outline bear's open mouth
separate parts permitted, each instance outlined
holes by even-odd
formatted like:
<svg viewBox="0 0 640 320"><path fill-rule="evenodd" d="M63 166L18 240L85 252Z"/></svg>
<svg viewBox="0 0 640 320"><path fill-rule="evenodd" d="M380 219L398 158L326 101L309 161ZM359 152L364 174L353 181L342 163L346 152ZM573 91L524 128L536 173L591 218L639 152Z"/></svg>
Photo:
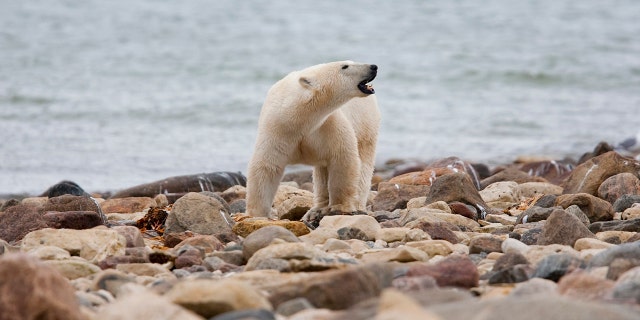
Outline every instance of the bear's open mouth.
<svg viewBox="0 0 640 320"><path fill-rule="evenodd" d="M374 94L375 92L373 86L369 83L375 79L377 73L374 70L369 76L369 77L365 79L358 84L358 89L362 92L366 94Z"/></svg>

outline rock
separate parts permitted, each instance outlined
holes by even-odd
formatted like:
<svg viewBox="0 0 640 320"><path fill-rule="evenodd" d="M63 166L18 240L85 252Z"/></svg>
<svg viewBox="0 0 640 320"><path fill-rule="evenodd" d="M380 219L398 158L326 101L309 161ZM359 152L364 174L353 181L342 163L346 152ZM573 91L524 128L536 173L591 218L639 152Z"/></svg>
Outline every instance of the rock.
<svg viewBox="0 0 640 320"><path fill-rule="evenodd" d="M405 292L410 291L425 291L429 289L438 288L436 280L432 276L426 275L424 276L406 277L406 276L395 278L392 282L392 287Z"/></svg>
<svg viewBox="0 0 640 320"><path fill-rule="evenodd" d="M97 263L110 255L125 255L126 239L115 230L101 229L71 230L73 229L50 229L49 228L34 231L26 235L22 240L21 251L28 252L42 246L55 246L66 250L73 256L78 256L92 263Z"/></svg>
<svg viewBox="0 0 640 320"><path fill-rule="evenodd" d="M631 207L634 203L640 203L640 195L623 195L620 197L614 202L613 207L613 211L616 212L622 212L627 209Z"/></svg>
<svg viewBox="0 0 640 320"><path fill-rule="evenodd" d="M406 234L412 229L401 227L394 227L392 228L381 228L376 236L376 240L380 240L384 241L388 243L392 242L401 241L405 238Z"/></svg>
<svg viewBox="0 0 640 320"><path fill-rule="evenodd" d="M556 200L556 205L566 209L567 208L572 205L577 205L587 216L591 222L613 220L613 213L612 205L606 201L586 193L579 193L577 194L566 194L559 196Z"/></svg>
<svg viewBox="0 0 640 320"><path fill-rule="evenodd" d="M632 195L640 195L640 179L634 174L626 172L617 174L606 179L599 187L596 195L612 204L623 195L627 194Z"/></svg>
<svg viewBox="0 0 640 320"><path fill-rule="evenodd" d="M519 184L529 182L548 182L544 179L539 177L535 177L528 174L522 171L517 168L512 166L513 167L508 167L494 174L489 177L482 180L480 184L480 190L484 189L489 185L496 182L507 181L511 181L515 182Z"/></svg>
<svg viewBox="0 0 640 320"><path fill-rule="evenodd" d="M284 228L290 231L295 235L299 237L300 236L308 234L310 232L307 226L302 222L298 221L276 220L271 220L263 218L248 218L236 223L233 227L232 231L236 234L242 237L246 237L253 232L261 228L269 226L279 226Z"/></svg>
<svg viewBox="0 0 640 320"><path fill-rule="evenodd" d="M43 207L42 212L55 211L64 212L67 211L93 211L101 214L101 210L98 204L91 198L87 196L62 195L55 197L48 199L48 200Z"/></svg>
<svg viewBox="0 0 640 320"><path fill-rule="evenodd" d="M430 307L428 310L445 319L451 320L472 319L480 315L489 319L516 319L523 320L552 319L570 319L593 320L609 319L614 320L626 320L637 319L637 313L623 306L612 305L611 303L601 303L590 301L582 301L563 297L551 294L541 295L513 296L502 299L478 299L466 302L462 308L458 303L441 304ZM535 305L535 312L523 312L523 310L529 310Z"/></svg>
<svg viewBox="0 0 640 320"><path fill-rule="evenodd" d="M272 289L269 299L275 307L294 298L302 297L307 299L315 308L324 308L336 310L346 309L357 303L367 299L379 296L383 289L390 286L393 276L393 266L386 264L371 264L362 266L343 269L312 273L305 277L291 280Z"/></svg>
<svg viewBox="0 0 640 320"><path fill-rule="evenodd" d="M627 220L619 220L609 221L595 222L589 225L589 229L591 232L596 233L606 231L619 231L640 232L640 217L635 219Z"/></svg>
<svg viewBox="0 0 640 320"><path fill-rule="evenodd" d="M609 248L614 246L615 245L593 238L582 238L575 241L574 245L574 249L578 250L579 251L593 249L604 249Z"/></svg>
<svg viewBox="0 0 640 320"><path fill-rule="evenodd" d="M549 208L555 206L555 205L557 199L557 195L553 194L546 194L548 195L544 195L536 201L535 200L534 206L545 208Z"/></svg>
<svg viewBox="0 0 640 320"><path fill-rule="evenodd" d="M385 249L367 251L355 256L365 263L384 262L390 262L395 261L400 262L423 261L429 261L429 255L421 250L413 247L403 245L398 247Z"/></svg>
<svg viewBox="0 0 640 320"><path fill-rule="evenodd" d="M412 320L440 320L441 318L422 308L422 307L417 301L395 289L385 289L382 293L380 297L377 313L374 320L395 320L399 319Z"/></svg>
<svg viewBox="0 0 640 320"><path fill-rule="evenodd" d="M607 279L616 280L620 277L620 275L633 268L640 266L640 259L636 259L632 258L631 259L623 258L616 258L612 260L608 268L607 275L606 274Z"/></svg>
<svg viewBox="0 0 640 320"><path fill-rule="evenodd" d="M280 243L270 245L255 252L247 262L244 271L271 269L282 271L296 271L323 270L327 269L347 266L355 263L355 260L350 260L340 259L313 246L313 245L302 242L296 242L292 243Z"/></svg>
<svg viewBox="0 0 640 320"><path fill-rule="evenodd" d="M542 230L537 242L538 245L559 244L573 246L576 241L581 238L595 238L595 235L575 216L560 209L556 209L549 217Z"/></svg>
<svg viewBox="0 0 640 320"><path fill-rule="evenodd" d="M47 223L39 212L37 207L30 205L16 205L11 207L10 207L0 215L0 239L10 242L18 241L30 232L48 227Z"/></svg>
<svg viewBox="0 0 640 320"><path fill-rule="evenodd" d="M489 185L485 188L478 192L483 200L487 203L497 202L514 204L520 202L520 197L521 197L517 183L512 181L503 181L499 182L496 182Z"/></svg>
<svg viewBox="0 0 640 320"><path fill-rule="evenodd" d="M216 192L222 192L236 185L246 186L246 177L239 173L229 172L214 172L212 173L205 173L194 175L176 176L132 187L118 192L111 196L111 199L115 198L138 197L153 197L159 194L165 194L171 202L187 193L207 191Z"/></svg>
<svg viewBox="0 0 640 320"><path fill-rule="evenodd" d="M472 206L479 209L481 218L485 216L489 207L482 199L472 181L468 175L464 173L454 173L445 175L436 180L431 187L426 199L426 203L432 203L438 201L443 201L448 203L453 202L461 202Z"/></svg>
<svg viewBox="0 0 640 320"><path fill-rule="evenodd" d="M372 211L392 211L396 209L404 209L410 199L426 195L429 191L429 186L423 185L412 185L384 182L378 183L378 192L373 200L372 207Z"/></svg>
<svg viewBox="0 0 640 320"><path fill-rule="evenodd" d="M85 197L90 195L84 191L77 183L70 181L64 180L52 186L45 191L41 196L51 198L60 196L64 195L85 196Z"/></svg>
<svg viewBox="0 0 640 320"><path fill-rule="evenodd" d="M526 245L535 245L537 244L541 234L542 234L543 228L541 227L534 227L524 232L521 236L520 241Z"/></svg>
<svg viewBox="0 0 640 320"><path fill-rule="evenodd" d="M233 224L233 220L224 208L224 205L215 199L206 195L190 192L176 201L166 220L166 233L180 233L188 230L200 234L209 235L219 233L230 232Z"/></svg>
<svg viewBox="0 0 640 320"><path fill-rule="evenodd" d="M174 251L177 252L184 246L190 246L198 249L204 254L209 254L213 252L223 250L225 245L216 237L212 235L194 235L193 237L189 237L182 241L174 247Z"/></svg>
<svg viewBox="0 0 640 320"><path fill-rule="evenodd" d="M113 319L126 320L152 319L157 320L172 320L176 319L187 320L202 320L205 319L188 310L171 302L168 298L154 294L146 290L140 290L133 292L124 294L113 303L108 304L99 310L94 319L99 320L109 320Z"/></svg>
<svg viewBox="0 0 640 320"><path fill-rule="evenodd" d="M586 226L589 227L590 223L590 221L587 215L576 205L571 205L565 209L566 212L575 216Z"/></svg>
<svg viewBox="0 0 640 320"><path fill-rule="evenodd" d="M314 196L312 192L289 186L283 184L279 186L273 202L273 205L276 210L279 219L299 220L303 217L305 213L313 207L313 200Z"/></svg>
<svg viewBox="0 0 640 320"><path fill-rule="evenodd" d="M131 213L140 212L144 210L149 208L156 207L156 202L153 198L149 197L126 197L122 198L107 199L99 205L104 213Z"/></svg>
<svg viewBox="0 0 640 320"><path fill-rule="evenodd" d="M188 245L183 245L180 249L176 249L177 255L175 259L174 264L175 269L189 268L195 265L199 266L203 264L204 254L201 250L195 247Z"/></svg>
<svg viewBox="0 0 640 320"><path fill-rule="evenodd" d="M366 238L365 240L375 240L377 235L381 228L377 221L373 217L366 215L337 215L333 216L326 216L321 219L319 226L321 228L328 228L338 230L342 228L356 228L362 231Z"/></svg>
<svg viewBox="0 0 640 320"><path fill-rule="evenodd" d="M426 253L431 257L438 255L443 256L447 256L454 251L453 245L447 241L443 240L423 240L419 241L409 242L405 245L416 248Z"/></svg>
<svg viewBox="0 0 640 320"><path fill-rule="evenodd" d="M612 289L615 283L613 281L601 278L582 270L577 270L566 275L559 280L557 289L559 293L565 296L587 300L604 299L611 295Z"/></svg>
<svg viewBox="0 0 640 320"><path fill-rule="evenodd" d="M624 220L628 220L633 219L640 218L640 204L634 204L633 206L627 209L622 213L621 218Z"/></svg>
<svg viewBox="0 0 640 320"><path fill-rule="evenodd" d="M7 254L0 256L0 319L84 319L85 317L80 310L74 289L65 278L51 267L25 254Z"/></svg>
<svg viewBox="0 0 640 320"><path fill-rule="evenodd" d="M536 177L540 177L554 184L559 184L565 180L574 168L573 161L542 160L543 161L533 161L521 164L519 167L520 170L527 173L532 176Z"/></svg>
<svg viewBox="0 0 640 320"><path fill-rule="evenodd" d="M529 198L540 195L561 195L563 190L560 186L551 183L539 182L527 182L518 185L518 189L520 194L522 198Z"/></svg>
<svg viewBox="0 0 640 320"><path fill-rule="evenodd" d="M126 274L130 274L138 276L146 276L153 277L157 279L171 280L175 280L177 277L166 268L156 263L132 263L128 264L118 264L115 269Z"/></svg>
<svg viewBox="0 0 640 320"><path fill-rule="evenodd" d="M557 281L566 274L578 269L583 269L587 266L583 260L567 254L561 253L559 254L554 254L544 257L537 265L533 277L542 278L558 282Z"/></svg>
<svg viewBox="0 0 640 320"><path fill-rule="evenodd" d="M523 264L512 266L496 271L489 273L488 283L492 285L493 284L499 284L518 283L526 281L532 276L534 270L531 266Z"/></svg>
<svg viewBox="0 0 640 320"><path fill-rule="evenodd" d="M478 286L479 276L478 270L472 261L466 256L454 254L447 257L434 264L416 264L409 267L406 274L408 277L429 275L436 279L436 281L440 287L451 286L465 288L470 288Z"/></svg>
<svg viewBox="0 0 640 320"><path fill-rule="evenodd" d="M248 235L243 242L243 246L242 250L244 258L248 260L255 252L270 245L274 239L280 239L286 242L300 242L301 240L296 237L292 232L285 228L273 225L274 226L267 226L257 230Z"/></svg>
<svg viewBox="0 0 640 320"><path fill-rule="evenodd" d="M460 215L466 218L474 220L477 220L478 216L478 210L470 205L465 204L460 202L453 202L449 204L448 205L452 214L455 214ZM425 199L426 201L426 196Z"/></svg>
<svg viewBox="0 0 640 320"><path fill-rule="evenodd" d="M526 265L530 263L525 256L515 251L510 251L499 257L496 261L493 267L492 271L498 271L507 269L517 265Z"/></svg>
<svg viewBox="0 0 640 320"><path fill-rule="evenodd" d="M89 229L104 224L101 215L94 211L68 211L64 212L50 211L43 214L42 219L47 222L47 227L59 229L74 229L78 230L85 229Z"/></svg>
<svg viewBox="0 0 640 320"><path fill-rule="evenodd" d="M231 311L254 309L263 309L272 310L272 307L268 300L250 285L244 282L231 279L217 280L200 279L188 281L178 281L164 296L174 303L194 312L205 318L209 318Z"/></svg>
<svg viewBox="0 0 640 320"><path fill-rule="evenodd" d="M516 284L515 288L511 291L510 295L516 297L520 297L540 294L553 295L557 295L557 284L553 281L545 279L539 278L530 278L529 280L521 283Z"/></svg>
<svg viewBox="0 0 640 320"><path fill-rule="evenodd" d="M126 248L140 247L144 247L145 245L142 235L139 229L133 226L115 226L111 228L111 229L116 231L126 239Z"/></svg>
<svg viewBox="0 0 640 320"><path fill-rule="evenodd" d="M96 291L101 290L105 290L111 293L114 297L118 296L121 287L126 284L135 282L135 278L122 272L112 269L106 269L94 275L91 290Z"/></svg>
<svg viewBox="0 0 640 320"><path fill-rule="evenodd" d="M431 239L438 240L445 240L453 244L461 242L453 231L461 231L458 227L450 223L446 222L439 222L417 221L418 223L412 224L412 228L417 229L423 230L429 235Z"/></svg>
<svg viewBox="0 0 640 320"><path fill-rule="evenodd" d="M485 253L496 252L502 252L501 244L503 240L496 237L488 236L477 236L472 238L469 247L469 254L475 254L485 252Z"/></svg>
<svg viewBox="0 0 640 320"><path fill-rule="evenodd" d="M264 309L252 309L250 310L232 311L221 314L209 319L212 320L248 320L246 319L253 320L276 320L276 316L272 311Z"/></svg>
<svg viewBox="0 0 640 320"><path fill-rule="evenodd" d="M614 259L640 259L640 242L633 242L619 245L612 247L601 252L592 257L590 261L590 267L596 267L609 266Z"/></svg>
<svg viewBox="0 0 640 320"><path fill-rule="evenodd" d="M49 265L58 271L62 275L66 278L71 280L79 278L87 277L101 271L100 267L99 267L94 264L90 263L83 259L65 259L63 260L53 260L45 261L45 264Z"/></svg>
<svg viewBox="0 0 640 320"><path fill-rule="evenodd" d="M640 267L634 267L624 273L619 277L612 290L612 297L617 300L622 302L635 303L640 303Z"/></svg>
<svg viewBox="0 0 640 320"><path fill-rule="evenodd" d="M509 253L513 253L526 254L526 253L530 248L529 246L518 240L512 238L508 238L504 240L503 240L501 244L501 248L502 250L505 254Z"/></svg>
<svg viewBox="0 0 640 320"><path fill-rule="evenodd" d="M422 171L418 171L410 172L396 176L391 179L387 182L393 184L414 185L424 185L429 186L439 177L443 175L458 172L452 168L448 168L432 168L426 169Z"/></svg>
<svg viewBox="0 0 640 320"><path fill-rule="evenodd" d="M558 209L558 207L545 208L536 206L532 206L527 209L520 214L516 220L516 224L537 222L540 221L547 220L553 211Z"/></svg>
<svg viewBox="0 0 640 320"><path fill-rule="evenodd" d="M628 172L637 175L640 170L640 163L630 158L624 157L617 153L612 151L603 154L593 158L577 166L565 182L563 186L563 194L570 194L585 193L596 196L599 187L606 179L617 174Z"/></svg>
<svg viewBox="0 0 640 320"><path fill-rule="evenodd" d="M285 316L290 316L296 313L306 309L314 309L313 305L305 298L295 298L293 299L282 303L277 307L276 313Z"/></svg>

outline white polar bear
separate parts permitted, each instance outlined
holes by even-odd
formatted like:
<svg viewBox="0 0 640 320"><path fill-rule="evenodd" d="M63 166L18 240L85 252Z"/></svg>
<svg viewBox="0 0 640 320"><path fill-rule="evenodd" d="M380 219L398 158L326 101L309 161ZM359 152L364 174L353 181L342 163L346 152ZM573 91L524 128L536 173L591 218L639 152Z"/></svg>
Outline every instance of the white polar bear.
<svg viewBox="0 0 640 320"><path fill-rule="evenodd" d="M314 206L312 210L349 213L365 209L374 168L376 146L380 120L380 116L373 88L369 83L377 76L377 65L340 61L313 66L300 71L292 72L271 87L261 110L255 149L248 168L247 191L247 214L254 216L267 217L272 216L272 203L287 164L306 164L314 166L313 174L314 190Z"/></svg>

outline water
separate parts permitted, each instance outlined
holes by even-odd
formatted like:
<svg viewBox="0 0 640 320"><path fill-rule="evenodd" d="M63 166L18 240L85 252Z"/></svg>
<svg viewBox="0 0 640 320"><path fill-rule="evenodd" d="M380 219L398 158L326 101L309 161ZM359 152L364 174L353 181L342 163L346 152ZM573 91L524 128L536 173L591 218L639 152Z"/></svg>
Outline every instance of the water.
<svg viewBox="0 0 640 320"><path fill-rule="evenodd" d="M374 82L383 117L378 150L378 162L391 158L433 159L451 156L492 164L509 162L519 155L576 156L593 148L600 141L617 142L638 132L640 115L640 2L636 1L370 1L149 1L123 1L0 0L0 193L39 193L62 179L74 180L89 191L115 190L175 175L227 170L244 172L252 151L259 110L269 86L290 71L323 62L347 59L378 64L381 72Z"/></svg>

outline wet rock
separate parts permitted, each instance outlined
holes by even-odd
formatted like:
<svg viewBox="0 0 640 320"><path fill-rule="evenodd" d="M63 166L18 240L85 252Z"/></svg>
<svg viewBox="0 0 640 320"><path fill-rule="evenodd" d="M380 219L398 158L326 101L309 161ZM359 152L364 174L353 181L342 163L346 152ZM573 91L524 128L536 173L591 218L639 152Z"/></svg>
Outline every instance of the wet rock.
<svg viewBox="0 0 640 320"><path fill-rule="evenodd" d="M502 239L490 236L477 236L472 238L469 244L469 253L474 254L479 253L502 252L501 243L502 245Z"/></svg>
<svg viewBox="0 0 640 320"><path fill-rule="evenodd" d="M215 172L211 173L204 173L195 175L175 176L122 190L111 196L111 198L140 197L153 197L159 194L165 194L169 199L172 202L186 194L192 192L199 192L203 191L220 192L224 191L235 185L246 186L246 177L239 173L229 172Z"/></svg>
<svg viewBox="0 0 640 320"><path fill-rule="evenodd" d="M28 234L23 238L21 248L22 252L28 252L42 246L55 246L66 250L73 256L78 256L91 262L96 263L111 255L125 255L126 239L115 230L99 229L76 230L68 229L50 229L48 228L34 231Z"/></svg>
<svg viewBox="0 0 640 320"><path fill-rule="evenodd" d="M180 281L173 286L164 296L172 302L192 311L203 317L208 318L232 311L251 309L264 309L271 310L272 307L268 300L250 285L244 282L231 279L217 280L198 279L189 281Z"/></svg>
<svg viewBox="0 0 640 320"><path fill-rule="evenodd" d="M589 225L589 230L594 233L606 231L619 231L640 232L640 217L635 219L627 220L618 220L610 221L594 222Z"/></svg>
<svg viewBox="0 0 640 320"><path fill-rule="evenodd" d="M466 256L453 254L447 257L434 264L417 264L410 266L406 274L408 277L429 275L436 279L436 281L440 287L451 286L465 288L471 288L478 285L479 277L478 271L474 263Z"/></svg>
<svg viewBox="0 0 640 320"><path fill-rule="evenodd" d="M516 167L511 166L504 169L496 173L489 177L482 180L480 184L481 185L480 190L484 189L489 185L496 182L507 181L511 181L515 182L519 184L529 182L548 182L544 179L539 177L535 177L530 175L525 172L520 170Z"/></svg>
<svg viewBox="0 0 640 320"><path fill-rule="evenodd" d="M81 313L74 289L67 280L51 267L24 254L7 254L0 257L0 319L85 319L85 316Z"/></svg>
<svg viewBox="0 0 640 320"><path fill-rule="evenodd" d="M60 196L65 195L84 196L86 197L90 195L82 189L77 183L70 181L64 180L52 186L45 191L41 196L51 198Z"/></svg>
<svg viewBox="0 0 640 320"><path fill-rule="evenodd" d="M108 199L101 203L100 205L104 213L131 213L140 212L144 210L152 207L156 207L156 202L153 198L149 197L128 197L122 198Z"/></svg>
<svg viewBox="0 0 640 320"><path fill-rule="evenodd" d="M612 151L603 154L593 158L577 166L565 182L563 186L564 190L564 194L586 193L595 196L600 185L608 178L618 174L628 172L637 175L640 170L640 163L630 158L624 157L617 153Z"/></svg>
<svg viewBox="0 0 640 320"><path fill-rule="evenodd" d="M391 211L398 209L406 208L407 203L411 199L424 196L429 192L429 186L423 185L410 185L386 182L382 182L378 184L378 192L376 196L373 200L372 207L372 211Z"/></svg>
<svg viewBox="0 0 640 320"><path fill-rule="evenodd" d="M346 309L357 303L367 299L379 296L383 289L390 286L393 276L393 266L386 264L371 264L342 270L334 270L314 273L302 278L293 279L284 284L272 289L269 299L274 306L298 297L306 298L315 308L324 308L336 310Z"/></svg>
<svg viewBox="0 0 640 320"><path fill-rule="evenodd" d="M595 238L595 235L574 215L560 209L555 209L547 220L538 239L537 243L538 245L559 244L573 246L576 241L581 238Z"/></svg>
<svg viewBox="0 0 640 320"><path fill-rule="evenodd" d="M280 185L276 194L273 205L276 210L279 219L300 220L305 214L309 210L313 207L313 193L305 190L285 185Z"/></svg>
<svg viewBox="0 0 640 320"><path fill-rule="evenodd" d="M89 229L103 224L102 216L94 211L68 211L64 212L50 211L42 215L42 219L47 222L47 227L59 229L74 229L78 230L85 229Z"/></svg>
<svg viewBox="0 0 640 320"><path fill-rule="evenodd" d="M208 235L219 233L230 232L233 224L233 220L225 209L223 204L211 197L198 193L191 192L182 197L175 202L171 211L167 217L165 233L180 233L188 230L196 233Z"/></svg>
<svg viewBox="0 0 640 320"><path fill-rule="evenodd" d="M299 236L305 235L309 233L308 227L302 222L298 221L276 220L271 220L263 218L249 218L241 221L237 223L233 226L232 231L239 236L246 237L253 232L261 228L269 226L279 226L291 231L294 235Z"/></svg>
<svg viewBox="0 0 640 320"><path fill-rule="evenodd" d="M554 254L544 257L537 265L533 277L543 278L557 282L562 277L566 274L578 269L583 269L587 266L583 260L568 254L561 253L559 254Z"/></svg>
<svg viewBox="0 0 640 320"><path fill-rule="evenodd" d="M274 226L267 226L257 230L248 235L243 242L242 252L245 259L249 259L257 251L270 245L276 238L288 242L300 242L296 235L287 229L280 226Z"/></svg>
<svg viewBox="0 0 640 320"><path fill-rule="evenodd" d="M443 201L448 203L453 202L461 202L472 206L479 209L480 213L480 217L484 217L489 212L489 207L482 199L472 181L467 174L461 173L455 173L442 176L432 185L426 199L426 203L432 203L438 201Z"/></svg>
<svg viewBox="0 0 640 320"><path fill-rule="evenodd" d="M16 205L11 207L10 207L0 215L0 239L10 242L13 242L21 239L30 232L48 227L47 223L39 212L37 207L30 205Z"/></svg>
<svg viewBox="0 0 640 320"><path fill-rule="evenodd" d="M627 209L631 207L634 203L640 203L640 195L623 195L620 197L614 202L613 207L613 211L616 212L622 212Z"/></svg>
<svg viewBox="0 0 640 320"><path fill-rule="evenodd" d="M575 194L567 194L559 196L556 200L556 205L566 209L570 206L577 205L581 211L585 213L591 222L602 221L608 221L613 219L613 209L610 203L595 196L585 193L579 193Z"/></svg>

